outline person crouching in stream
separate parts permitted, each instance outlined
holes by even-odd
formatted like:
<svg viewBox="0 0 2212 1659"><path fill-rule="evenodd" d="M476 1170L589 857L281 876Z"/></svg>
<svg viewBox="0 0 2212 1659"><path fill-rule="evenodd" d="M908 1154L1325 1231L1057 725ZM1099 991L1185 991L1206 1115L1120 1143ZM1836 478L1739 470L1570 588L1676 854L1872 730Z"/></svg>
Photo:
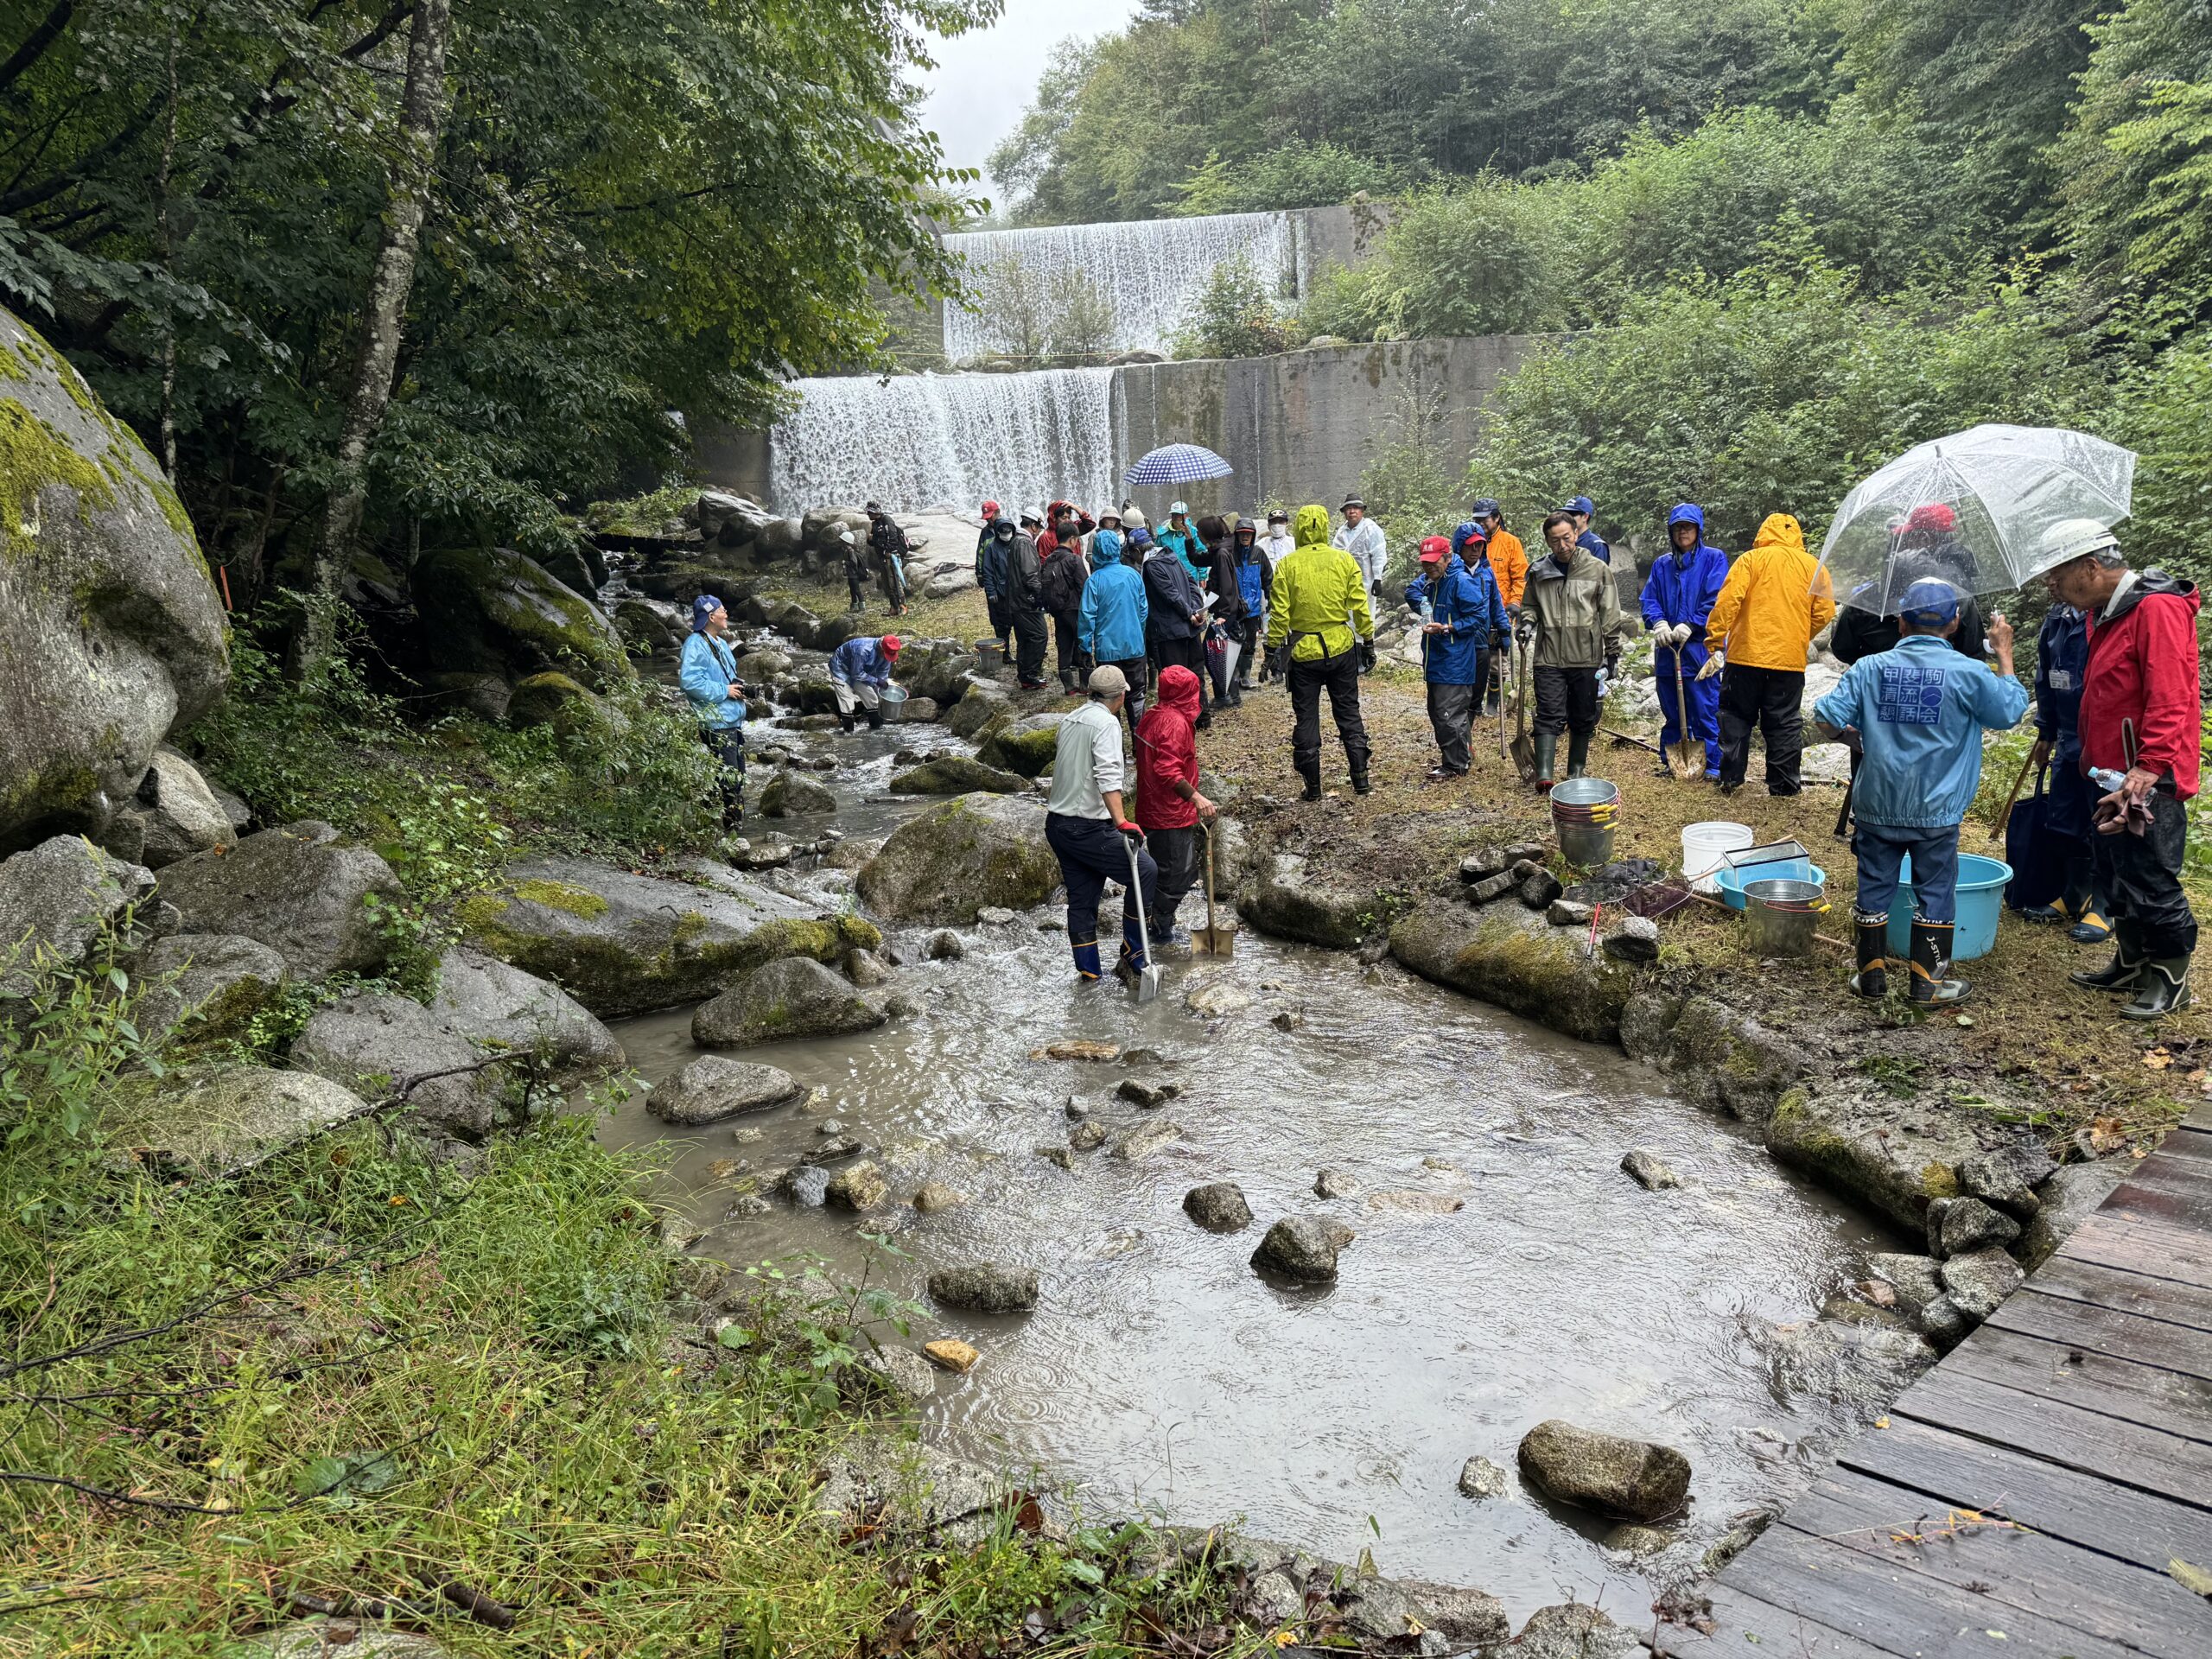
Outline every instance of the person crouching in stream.
<svg viewBox="0 0 2212 1659"><path fill-rule="evenodd" d="M892 672L903 642L896 634L879 638L856 637L842 643L831 655L829 666L830 679L842 730L849 734L855 729L855 708L864 710L870 730L879 729L884 723L880 693L891 682Z"/></svg>
<svg viewBox="0 0 2212 1659"><path fill-rule="evenodd" d="M1102 978L1097 933L1099 901L1107 880L1129 881L1132 856L1137 867L1139 888L1125 892L1122 910L1122 945L1116 974L1130 981L1147 966L1141 918L1156 901L1159 868L1144 847L1144 832L1125 810L1120 714L1129 687L1122 671L1108 664L1091 671L1084 703L1059 723L1051 791L1046 802L1046 838L1059 864L1066 893L1068 932L1077 974L1087 982Z"/></svg>
<svg viewBox="0 0 2212 1659"><path fill-rule="evenodd" d="M1159 873L1154 899L1148 911L1154 949L1189 944L1189 934L1178 931L1175 918L1181 902L1198 880L1198 823L1214 818L1215 804L1198 791L1195 725L1199 711L1199 683L1191 669L1173 664L1161 671L1157 701L1138 722L1135 734L1137 779L1136 821L1144 831Z"/></svg>
<svg viewBox="0 0 2212 1659"><path fill-rule="evenodd" d="M693 601L691 627L680 656L679 684L699 720L702 741L720 764L718 782L721 802L721 821L725 831L734 831L742 824L746 763L743 727L747 710L733 650L727 641L730 620L721 601L713 594L701 594Z"/></svg>
<svg viewBox="0 0 2212 1659"><path fill-rule="evenodd" d="M1980 783L1984 730L2006 729L2027 711L2028 696L2013 672L2011 626L2001 615L1991 617L1986 632L1995 655L1994 669L1963 658L1948 643L1961 621L1961 592L1942 581L1923 580L1907 589L1901 602L1897 646L1853 664L1834 690L1815 703L1815 718L1824 739L1838 741L1848 729L1859 733L1864 758L1853 798L1858 884L1854 915L1857 969L1851 986L1863 998L1886 995L1889 912L1904 859L1910 856L1916 910L1910 944L1910 1001L1924 1007L1955 1004L1968 996L1969 982L1950 976L1961 824Z"/></svg>

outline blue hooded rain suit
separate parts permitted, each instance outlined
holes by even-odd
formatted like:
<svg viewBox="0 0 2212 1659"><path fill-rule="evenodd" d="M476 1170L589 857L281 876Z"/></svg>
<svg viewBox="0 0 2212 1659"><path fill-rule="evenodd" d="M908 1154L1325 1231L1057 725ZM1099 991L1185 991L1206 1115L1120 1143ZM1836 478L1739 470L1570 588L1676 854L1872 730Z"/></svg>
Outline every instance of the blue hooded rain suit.
<svg viewBox="0 0 2212 1659"><path fill-rule="evenodd" d="M1124 540L1119 531L1101 529L1093 535L1090 551L1091 575L1083 589L1077 616L1077 644L1095 664L1119 666L1130 681L1128 707L1131 723L1143 712L1148 607L1144 582L1138 570L1123 562Z"/></svg>
<svg viewBox="0 0 2212 1659"><path fill-rule="evenodd" d="M1674 508L1669 518L1669 546L1655 561L1641 596L1641 613L1648 631L1670 625L1688 625L1692 637L1680 650L1681 687L1688 696L1688 734L1705 742L1707 779L1719 777L1721 758L1717 724L1721 683L1718 677L1700 681L1696 677L1708 658L1706 637L1709 617L1729 570L1727 556L1704 540L1705 518L1700 507L1685 503ZM1662 748L1678 743L1684 735L1683 715L1678 705L1675 647L1663 646L1655 649L1654 664L1656 689L1662 712ZM1673 547L1673 529L1682 523L1695 526L1698 540L1687 554Z"/></svg>

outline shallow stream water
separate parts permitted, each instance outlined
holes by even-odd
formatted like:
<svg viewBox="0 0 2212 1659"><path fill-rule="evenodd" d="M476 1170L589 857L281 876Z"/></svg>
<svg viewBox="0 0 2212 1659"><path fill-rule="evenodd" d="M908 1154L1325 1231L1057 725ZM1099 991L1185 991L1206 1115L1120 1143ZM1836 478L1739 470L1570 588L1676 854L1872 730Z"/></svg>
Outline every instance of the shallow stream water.
<svg viewBox="0 0 2212 1659"><path fill-rule="evenodd" d="M1675 1444L1695 1466L1690 1532L1704 1540L1789 1489L1819 1444L1869 1414L1863 1405L1783 1397L1748 1327L1809 1318L1874 1234L1844 1208L1783 1173L1751 1137L1664 1092L1655 1073L1402 974L1243 932L1233 963L1170 962L1161 999L1140 1007L1113 985L1077 984L1052 908L963 930L964 960L921 961L922 929L892 932L900 986L922 1013L861 1037L747 1050L823 1090L823 1099L697 1130L670 1131L633 1099L606 1122L607 1139L666 1155L669 1189L710 1232L702 1249L734 1262L804 1251L918 1297L931 1268L985 1258L1039 1271L1041 1303L1027 1319L935 1315L914 1337L961 1336L983 1356L969 1375L940 1376L924 1428L945 1446L1073 1484L1093 1514L1148 1505L1184 1523L1230 1520L1343 1561L1369 1548L1383 1572L1475 1585L1503 1597L1517 1615L1570 1593L1634 1618L1651 1591L1629 1558L1600 1546L1608 1526L1515 1489L1507 1498L1471 1502L1454 1485L1471 1454L1512 1469L1521 1434L1548 1416ZM893 1200L870 1217L793 1207L725 1224L731 1181L708 1166L734 1158L772 1175L816 1146L825 1118L862 1141L892 1182ZM1332 1287L1286 1291L1255 1274L1248 1259L1269 1221L1297 1211L1335 1215L1357 1232ZM902 810L880 802L893 748L920 734L895 729L838 741L849 832L880 835ZM1036 1149L1066 1143L1071 1095L1113 1132L1169 1119L1181 1137L1134 1161L1102 1148L1058 1169ZM694 1058L688 1008L632 1020L617 1031L634 1066L658 1081ZM1230 1236L1199 1230L1179 1207L1189 1187L1224 1179L1243 1185L1256 1221ZM1051 1062L1031 1051L1065 1037L1156 1050L1157 1064ZM1630 1147L1651 1148L1682 1173L1681 1190L1647 1193L1618 1167ZM1185 994L1217 976L1251 995L1251 1005L1212 1020L1188 1011ZM1146 1112L1115 1096L1127 1077L1179 1084L1181 1096ZM965 1206L924 1217L905 1203L925 1179L967 1193ZM1322 1167L1344 1172L1359 1194L1325 1202L1312 1189ZM867 1232L892 1232L905 1260L873 1255ZM834 903L845 877L800 876Z"/></svg>

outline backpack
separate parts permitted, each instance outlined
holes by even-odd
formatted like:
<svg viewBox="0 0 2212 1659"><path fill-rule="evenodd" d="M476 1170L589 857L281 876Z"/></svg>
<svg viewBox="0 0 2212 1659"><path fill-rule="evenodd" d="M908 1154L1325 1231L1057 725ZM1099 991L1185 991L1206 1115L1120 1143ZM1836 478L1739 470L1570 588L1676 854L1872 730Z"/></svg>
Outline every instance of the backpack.
<svg viewBox="0 0 2212 1659"><path fill-rule="evenodd" d="M1075 611L1080 603L1085 576L1077 549L1071 543L1057 546L1043 564L1039 578L1040 607L1048 613L1063 613Z"/></svg>

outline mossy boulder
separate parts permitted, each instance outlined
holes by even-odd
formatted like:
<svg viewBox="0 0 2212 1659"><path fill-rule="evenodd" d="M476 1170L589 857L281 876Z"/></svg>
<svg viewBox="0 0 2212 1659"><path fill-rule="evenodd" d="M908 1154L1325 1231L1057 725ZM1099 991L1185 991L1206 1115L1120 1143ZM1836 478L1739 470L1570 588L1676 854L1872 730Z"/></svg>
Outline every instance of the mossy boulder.
<svg viewBox="0 0 2212 1659"><path fill-rule="evenodd" d="M507 707L507 719L515 728L524 728L550 725L563 728L572 728L596 705L591 692L569 675L557 671L549 671L524 677L515 684Z"/></svg>
<svg viewBox="0 0 2212 1659"><path fill-rule="evenodd" d="M1406 967L1423 977L1523 1015L1560 1033L1586 1040L1611 1042L1618 1038L1624 1010L1637 982L1637 973L1601 953L1594 961L1586 955L1586 933L1552 926L1543 914L1510 904L1479 909L1432 899L1401 918L1390 931L1391 954Z"/></svg>
<svg viewBox="0 0 2212 1659"><path fill-rule="evenodd" d="M972 673L963 677L954 688L959 695L939 702L947 705L943 722L957 735L974 741L995 721L1009 724L1014 715L1009 692L996 682Z"/></svg>
<svg viewBox="0 0 2212 1659"><path fill-rule="evenodd" d="M461 1032L485 1052L526 1052L565 1079L616 1070L625 1063L624 1051L603 1023L556 986L480 951L465 946L446 950L438 962L439 988L429 1005L434 1014Z"/></svg>
<svg viewBox="0 0 2212 1659"><path fill-rule="evenodd" d="M110 1145L157 1164L179 1166L188 1173L219 1177L241 1172L294 1145L365 1114L369 1102L341 1084L307 1071L239 1065L173 1074L156 1086L129 1090L110 1101L104 1130Z"/></svg>
<svg viewBox="0 0 2212 1659"><path fill-rule="evenodd" d="M961 796L910 820L896 830L856 879L860 898L879 915L893 922L946 925L974 923L980 909L992 906L1022 908L1043 902L1060 884L1059 865L1046 842L1044 803L1034 798L976 793Z"/></svg>
<svg viewBox="0 0 2212 1659"><path fill-rule="evenodd" d="M115 809L132 800L164 735L214 706L230 677L224 611L189 521L168 480L128 427L111 416L73 367L26 323L0 308L0 853L35 844L59 832L104 834Z"/></svg>
<svg viewBox="0 0 2212 1659"><path fill-rule="evenodd" d="M890 788L895 794L957 795L976 792L1002 794L1020 793L1028 787L1028 779L988 766L978 760L954 753L934 755L890 779Z"/></svg>
<svg viewBox="0 0 2212 1659"><path fill-rule="evenodd" d="M725 1048L850 1034L880 1027L890 1018L885 998L861 989L817 961L793 957L764 965L695 1011L692 1024L693 1040L704 1047Z"/></svg>
<svg viewBox="0 0 2212 1659"><path fill-rule="evenodd" d="M625 599L617 603L611 619L626 649L635 655L643 656L675 652L679 646L679 627L658 607L639 599Z"/></svg>
<svg viewBox="0 0 2212 1659"><path fill-rule="evenodd" d="M556 669L596 689L628 672L622 640L599 607L523 555L504 548L448 548L427 553L415 565L410 584L423 623L423 645L430 670L454 672L502 672L512 680Z"/></svg>
<svg viewBox="0 0 2212 1659"><path fill-rule="evenodd" d="M289 976L284 958L270 947L243 936L183 934L167 937L149 946L134 965L134 976L144 993L136 1014L136 1023L146 1040L157 1044L174 1033L194 1045L240 1037Z"/></svg>
<svg viewBox="0 0 2212 1659"><path fill-rule="evenodd" d="M1916 1237L1923 1233L1930 1201L1961 1196L1960 1165L1985 1150L1981 1127L1963 1115L1931 1099L1909 1103L1840 1084L1819 1089L1796 1087L1783 1095L1764 1127L1768 1147L1776 1158L1846 1196L1883 1214Z"/></svg>
<svg viewBox="0 0 2212 1659"><path fill-rule="evenodd" d="M1273 936L1335 949L1349 949L1359 944L1375 927L1378 907L1372 887L1331 880L1314 872L1302 855L1278 854L1261 861L1236 896L1238 913L1260 931Z"/></svg>
<svg viewBox="0 0 2212 1659"><path fill-rule="evenodd" d="M0 989L20 993L29 983L37 958L43 957L65 969L83 960L106 928L118 925L131 906L143 906L154 882L144 868L113 858L78 836L57 836L0 861L0 953L22 946L22 953L0 977Z"/></svg>
<svg viewBox="0 0 2212 1659"><path fill-rule="evenodd" d="M560 986L592 1013L607 1019L707 999L768 962L795 955L836 963L854 948L875 949L882 941L878 929L858 917L818 916L803 903L722 868L707 886L645 876L580 859L551 859L514 867L499 887L461 901L453 912L468 942L504 961Z"/></svg>
<svg viewBox="0 0 2212 1659"><path fill-rule="evenodd" d="M988 736L978 747L976 759L985 765L1032 779L1051 770L1055 757L1058 727L1067 716L1058 712L1026 715Z"/></svg>
<svg viewBox="0 0 2212 1659"><path fill-rule="evenodd" d="M181 912L186 932L244 936L274 949L299 977L321 978L341 972L372 976L385 969L391 942L378 912L378 904L397 904L404 895L396 874L376 852L347 842L327 823L305 821L248 836L232 847L201 853L168 866L158 877L158 897Z"/></svg>

